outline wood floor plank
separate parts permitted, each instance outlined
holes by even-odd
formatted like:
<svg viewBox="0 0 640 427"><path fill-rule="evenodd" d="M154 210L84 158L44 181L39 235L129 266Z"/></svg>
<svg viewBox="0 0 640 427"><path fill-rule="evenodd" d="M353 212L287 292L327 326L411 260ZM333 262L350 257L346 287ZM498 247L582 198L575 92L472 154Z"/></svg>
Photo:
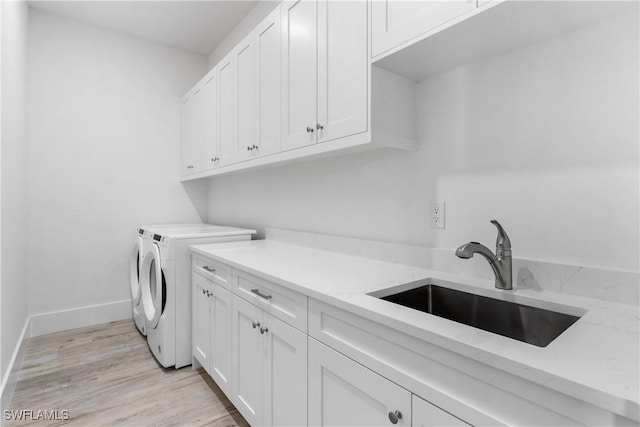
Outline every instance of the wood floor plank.
<svg viewBox="0 0 640 427"><path fill-rule="evenodd" d="M177 370L162 368L154 359L143 336L139 333L130 319L32 338L17 382L10 410L31 410L35 414L39 410L69 410L70 420L11 420L6 422L7 426L216 426L222 427L249 425L211 378L201 369L195 370L188 367Z"/></svg>

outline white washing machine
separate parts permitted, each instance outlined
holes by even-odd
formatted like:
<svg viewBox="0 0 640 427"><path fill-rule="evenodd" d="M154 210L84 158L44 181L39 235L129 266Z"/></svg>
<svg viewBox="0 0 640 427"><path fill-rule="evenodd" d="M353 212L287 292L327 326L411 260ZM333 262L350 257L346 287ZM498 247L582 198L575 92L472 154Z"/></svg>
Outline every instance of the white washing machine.
<svg viewBox="0 0 640 427"><path fill-rule="evenodd" d="M154 230L143 259L140 276L140 285L142 305L144 314L148 345L156 358L163 367L175 366L176 369L191 364L192 357L191 336L191 260L189 246L196 244L249 240L256 231L222 226L202 225L196 228L177 230Z"/></svg>
<svg viewBox="0 0 640 427"><path fill-rule="evenodd" d="M146 336L146 331L145 318L141 301L140 284L140 269L142 265L144 256L147 251L149 241L154 230L181 229L191 229L207 225L208 224L190 223L188 224L170 224L142 226L138 229L136 239L132 248L130 262L130 283L132 303L133 318L136 326L141 333Z"/></svg>

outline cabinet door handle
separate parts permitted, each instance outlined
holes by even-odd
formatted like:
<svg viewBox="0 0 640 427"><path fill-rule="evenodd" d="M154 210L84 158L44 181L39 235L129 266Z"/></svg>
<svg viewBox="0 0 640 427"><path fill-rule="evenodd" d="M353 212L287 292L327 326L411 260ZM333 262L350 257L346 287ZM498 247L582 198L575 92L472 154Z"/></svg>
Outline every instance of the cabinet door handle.
<svg viewBox="0 0 640 427"><path fill-rule="evenodd" d="M323 130L323 125L322 125L318 123L316 125L316 129L319 130Z"/></svg>
<svg viewBox="0 0 640 427"><path fill-rule="evenodd" d="M202 289L202 293L204 296L205 292L205 289Z"/></svg>
<svg viewBox="0 0 640 427"><path fill-rule="evenodd" d="M398 421L402 419L402 414L399 410L395 410L397 411L389 412L388 416L391 423L393 424L397 424L399 422Z"/></svg>
<svg viewBox="0 0 640 427"><path fill-rule="evenodd" d="M306 129L307 133L313 133L314 131L315 130L311 127L307 127Z"/></svg>
<svg viewBox="0 0 640 427"><path fill-rule="evenodd" d="M263 334L267 333L268 332L268 328L266 327L263 328L262 326L260 329L260 333Z"/></svg>
<svg viewBox="0 0 640 427"><path fill-rule="evenodd" d="M260 323L258 322L253 322L252 325L253 329L255 329L260 326Z"/></svg>
<svg viewBox="0 0 640 427"><path fill-rule="evenodd" d="M259 289L252 289L251 292L255 294L264 299L269 300L273 297L272 296L261 293Z"/></svg>
<svg viewBox="0 0 640 427"><path fill-rule="evenodd" d="M215 273L216 269L212 267L207 266L203 266L202 268L211 273Z"/></svg>

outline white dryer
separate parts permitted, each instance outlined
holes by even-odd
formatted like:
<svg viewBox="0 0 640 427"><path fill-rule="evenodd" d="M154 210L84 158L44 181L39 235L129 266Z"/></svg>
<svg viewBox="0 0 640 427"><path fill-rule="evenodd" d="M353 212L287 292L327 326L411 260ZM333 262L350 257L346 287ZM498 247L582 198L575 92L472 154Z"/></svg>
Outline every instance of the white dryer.
<svg viewBox="0 0 640 427"><path fill-rule="evenodd" d="M156 358L163 367L175 366L175 369L192 364L191 331L191 260L189 246L196 244L249 240L257 231L253 230L219 226L203 225L192 229L155 231L152 236L142 263L140 278L141 299L145 318L148 345Z"/></svg>
<svg viewBox="0 0 640 427"><path fill-rule="evenodd" d="M146 326L141 299L140 284L140 269L142 265L144 256L147 251L149 241L154 230L169 230L192 229L204 226L208 224L194 223L186 224L174 224L152 225L142 226L138 228L137 235L131 252L130 265L130 285L132 304L132 309L134 322L137 328L142 334L146 336Z"/></svg>

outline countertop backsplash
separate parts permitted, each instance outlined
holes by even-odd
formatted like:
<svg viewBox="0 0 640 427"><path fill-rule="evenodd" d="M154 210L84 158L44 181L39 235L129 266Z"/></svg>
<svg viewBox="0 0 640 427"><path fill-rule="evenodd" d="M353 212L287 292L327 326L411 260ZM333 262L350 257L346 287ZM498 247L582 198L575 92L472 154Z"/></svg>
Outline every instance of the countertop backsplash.
<svg viewBox="0 0 640 427"><path fill-rule="evenodd" d="M640 306L640 272L556 263L547 261L519 258L516 255L513 259L513 274L514 288L551 291L575 295L634 306ZM432 248L383 242L274 228L266 228L265 238L274 240L383 261L442 271L490 280L495 276L485 260L480 257L463 261L455 257L453 249Z"/></svg>

